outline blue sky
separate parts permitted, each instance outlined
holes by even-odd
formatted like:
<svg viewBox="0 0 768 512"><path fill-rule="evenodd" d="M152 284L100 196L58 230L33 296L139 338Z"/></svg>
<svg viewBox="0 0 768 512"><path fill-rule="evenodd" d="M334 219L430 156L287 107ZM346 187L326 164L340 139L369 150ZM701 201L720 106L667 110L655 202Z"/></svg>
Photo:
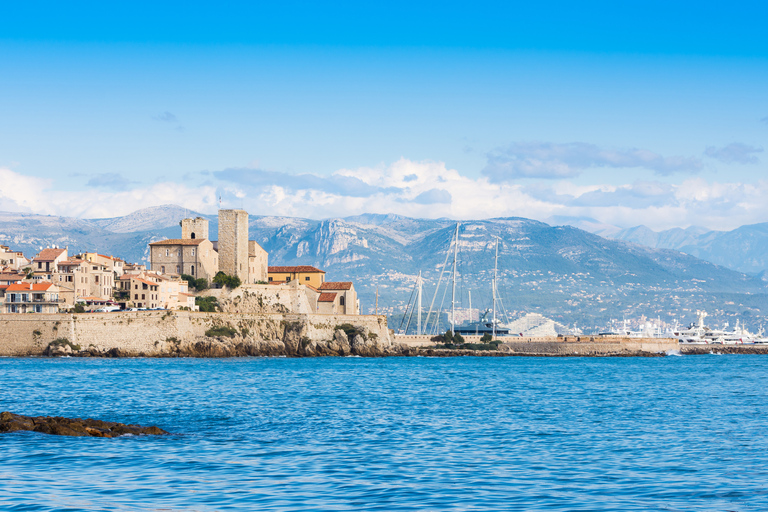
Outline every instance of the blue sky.
<svg viewBox="0 0 768 512"><path fill-rule="evenodd" d="M221 196L224 207L244 207L253 214L324 218L369 212L428 217L479 218L513 215L539 219L587 218L622 227L644 224L656 229L699 225L721 230L768 220L766 145L768 128L768 38L764 35L768 6L765 2L697 3L643 2L459 2L317 3L313 2L249 3L132 3L119 6L102 2L47 3L3 6L0 23L0 209L90 217L121 215L144 206L172 203L211 213Z"/></svg>

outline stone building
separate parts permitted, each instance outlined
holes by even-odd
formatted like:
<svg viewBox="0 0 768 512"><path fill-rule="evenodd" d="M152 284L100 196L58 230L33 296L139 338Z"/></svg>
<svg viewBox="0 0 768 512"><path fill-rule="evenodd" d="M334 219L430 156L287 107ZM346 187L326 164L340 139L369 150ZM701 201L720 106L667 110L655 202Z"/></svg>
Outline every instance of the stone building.
<svg viewBox="0 0 768 512"><path fill-rule="evenodd" d="M218 271L218 255L210 240L199 238L194 239L171 239L150 243L150 269L156 272L179 275L184 274L210 281Z"/></svg>
<svg viewBox="0 0 768 512"><path fill-rule="evenodd" d="M206 219L201 217L197 217L193 219L190 218L181 220L182 234L181 239L209 239L209 221Z"/></svg>
<svg viewBox="0 0 768 512"><path fill-rule="evenodd" d="M218 240L219 262L219 270L230 276L238 276L243 283L249 283L249 251L248 228L248 213L244 210L219 210L219 233Z"/></svg>
<svg viewBox="0 0 768 512"><path fill-rule="evenodd" d="M268 282L272 284L283 284L298 280L300 284L307 285L317 289L325 282L325 272L312 266L303 265L301 266L272 266L268 267Z"/></svg>
<svg viewBox="0 0 768 512"><path fill-rule="evenodd" d="M317 300L317 307L318 313L327 314L359 315L359 302L352 282L325 282L318 288L319 296Z"/></svg>
<svg viewBox="0 0 768 512"><path fill-rule="evenodd" d="M229 276L238 276L243 284L254 284L268 281L268 254L257 242L248 240L248 213L243 210L219 210L219 236L217 241L209 241L209 221L201 217L183 219L181 223L182 237L150 243L150 270L164 274L187 274L210 281L220 270Z"/></svg>
<svg viewBox="0 0 768 512"><path fill-rule="evenodd" d="M122 259L111 256L104 255L96 253L86 252L79 256L80 258L90 262L104 265L109 271L114 272L115 276L118 277L122 275L125 271L125 263Z"/></svg>
<svg viewBox="0 0 768 512"><path fill-rule="evenodd" d="M4 305L3 313L58 313L61 301L58 295L59 289L55 284L49 282L33 283L26 282L9 285L5 290Z"/></svg>
<svg viewBox="0 0 768 512"><path fill-rule="evenodd" d="M268 283L268 253L255 241L248 241L249 251L249 279L248 283L253 284L264 283Z"/></svg>
<svg viewBox="0 0 768 512"><path fill-rule="evenodd" d="M41 274L55 272L58 263L67 259L67 248L47 248L40 251L32 260L31 265L33 272Z"/></svg>
<svg viewBox="0 0 768 512"><path fill-rule="evenodd" d="M12 270L20 270L30 265L30 261L25 257L22 252L11 250L8 246L0 245L0 269L6 268Z"/></svg>
<svg viewBox="0 0 768 512"><path fill-rule="evenodd" d="M59 287L59 295L65 303L71 306L80 301L92 302L97 301L109 301L114 297L115 273L106 265L77 258L70 258L58 263L56 271L48 277Z"/></svg>

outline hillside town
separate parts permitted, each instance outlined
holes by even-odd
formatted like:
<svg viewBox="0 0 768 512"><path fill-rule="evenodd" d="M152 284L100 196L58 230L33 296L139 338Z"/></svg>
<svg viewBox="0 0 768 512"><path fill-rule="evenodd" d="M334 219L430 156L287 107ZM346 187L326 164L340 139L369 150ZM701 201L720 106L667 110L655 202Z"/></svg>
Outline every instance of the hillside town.
<svg viewBox="0 0 768 512"><path fill-rule="evenodd" d="M218 291L217 297L236 288L278 290L287 286L301 298L302 309L318 314L358 315L361 310L353 282L326 281L326 272L311 265L289 266L268 266L268 254L256 241L248 239L248 213L244 210L221 210L218 215L218 240L209 240L209 221L201 217L182 219L180 238L149 242L149 265L127 262L118 256L89 252L70 255L67 247L46 247L30 258L8 246L0 245L0 313L48 313L93 311L106 312L126 310L199 310L200 299Z"/></svg>

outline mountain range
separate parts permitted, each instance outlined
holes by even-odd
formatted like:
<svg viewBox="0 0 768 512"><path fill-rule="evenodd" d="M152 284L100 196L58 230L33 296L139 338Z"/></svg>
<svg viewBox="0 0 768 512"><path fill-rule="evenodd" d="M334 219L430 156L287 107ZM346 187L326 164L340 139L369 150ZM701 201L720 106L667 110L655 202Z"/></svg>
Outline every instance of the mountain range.
<svg viewBox="0 0 768 512"><path fill-rule="evenodd" d="M644 315L672 323L693 321L696 309L707 309L713 322L734 321L736 317L754 327L764 322L768 310L768 287L759 276L730 269L689 253L695 247L706 247L713 258L728 240L748 240L740 246L756 251L760 230L751 226L736 234L706 237L709 231L694 229L656 233L646 229L615 231L605 238L570 225L556 226L524 218L502 218L460 222L457 267L457 307L490 308L496 240L499 240L498 287L504 309L511 318L525 312L538 312L564 323L586 327L604 325L612 319ZM393 215L368 214L336 219L317 220L270 216L250 216L250 236L269 252L270 265L312 264L326 270L328 280L354 280L364 312L374 312L378 294L378 311L393 316L389 326L394 328L413 292L416 275L421 271L425 281L424 298L425 310L434 302L434 310L449 308L451 291L443 286L435 293L444 262L452 267L452 240L457 222L446 219L416 219ZM146 261L148 242L180 236L179 220L193 215L209 218L211 239L217 236L217 218L172 205L165 205L137 211L127 216L108 219L82 219L0 212L0 242L31 256L47 245L68 246L71 254L86 250L110 254L132 261ZM687 251L665 248L676 243Z"/></svg>
<svg viewBox="0 0 768 512"><path fill-rule="evenodd" d="M684 229L676 228L660 231L654 231L643 225L623 229L588 218L555 217L548 219L548 223L572 225L601 236L635 243L654 248L673 249L740 272L764 275L768 270L768 223L745 225L729 231L717 231L695 226Z"/></svg>

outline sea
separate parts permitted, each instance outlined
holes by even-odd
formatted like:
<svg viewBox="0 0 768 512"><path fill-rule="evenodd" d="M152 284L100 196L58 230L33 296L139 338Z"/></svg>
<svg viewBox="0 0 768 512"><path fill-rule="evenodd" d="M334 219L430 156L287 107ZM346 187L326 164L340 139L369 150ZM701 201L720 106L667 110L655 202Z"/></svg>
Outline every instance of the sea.
<svg viewBox="0 0 768 512"><path fill-rule="evenodd" d="M161 427L171 433L163 436L124 436L115 439L63 437L30 432L0 433L0 511L142 511L363 510L680 511L747 511L768 509L768 356L715 355L624 358L469 357L152 359L0 358L0 410L23 414L92 418Z"/></svg>

